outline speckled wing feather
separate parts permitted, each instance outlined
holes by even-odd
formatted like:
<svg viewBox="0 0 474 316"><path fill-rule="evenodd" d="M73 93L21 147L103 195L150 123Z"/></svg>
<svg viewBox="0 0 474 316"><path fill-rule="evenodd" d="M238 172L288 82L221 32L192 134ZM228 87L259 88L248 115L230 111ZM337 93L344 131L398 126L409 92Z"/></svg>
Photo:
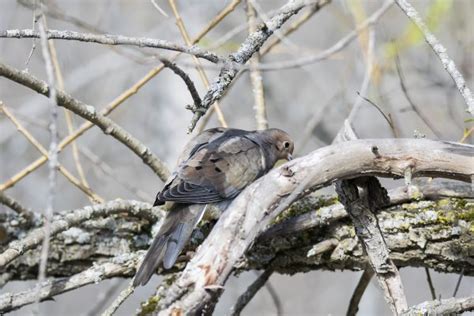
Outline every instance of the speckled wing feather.
<svg viewBox="0 0 474 316"><path fill-rule="evenodd" d="M204 204L217 202L234 197L244 188L266 171L266 169L262 148L255 142L245 136L250 132L234 129L228 129L217 137L213 135L208 142L195 146L190 152L190 157L182 162L178 167L172 178L157 196L157 202L171 201L182 203Z"/></svg>

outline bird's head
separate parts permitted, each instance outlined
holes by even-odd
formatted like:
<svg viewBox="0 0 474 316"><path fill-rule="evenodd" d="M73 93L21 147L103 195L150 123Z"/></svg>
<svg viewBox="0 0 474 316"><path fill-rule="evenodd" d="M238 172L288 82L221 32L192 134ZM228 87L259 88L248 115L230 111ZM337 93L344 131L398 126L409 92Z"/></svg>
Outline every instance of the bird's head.
<svg viewBox="0 0 474 316"><path fill-rule="evenodd" d="M282 159L291 160L294 149L294 142L286 132L279 129L273 128L264 131L271 139L276 148L276 155L278 159Z"/></svg>

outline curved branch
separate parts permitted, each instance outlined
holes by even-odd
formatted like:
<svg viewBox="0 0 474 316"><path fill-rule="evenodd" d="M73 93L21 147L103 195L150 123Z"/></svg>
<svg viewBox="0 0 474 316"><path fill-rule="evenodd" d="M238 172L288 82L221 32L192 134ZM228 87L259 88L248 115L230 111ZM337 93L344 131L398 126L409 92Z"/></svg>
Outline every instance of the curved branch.
<svg viewBox="0 0 474 316"><path fill-rule="evenodd" d="M143 47L156 48L170 50L184 53L208 60L209 61L214 63L225 62L225 58L221 57L214 53L203 50L196 46L187 46L174 43L164 40L141 37L129 37L121 35L83 33L67 30L52 30L50 29L46 31L46 39L69 40L87 42L109 45L125 45ZM0 31L0 38L14 38L18 39L23 38L39 38L40 36L39 32L31 29L25 29L21 30L17 29L15 30L6 30Z"/></svg>
<svg viewBox="0 0 474 316"><path fill-rule="evenodd" d="M169 172L166 166L156 155L152 153L150 149L112 120L96 111L95 107L86 104L78 100L61 90L57 90L57 104L73 112L97 126L106 134L115 138L130 149L164 181L169 177ZM0 76L7 78L31 89L45 96L49 96L50 92L49 86L43 81L31 75L4 64L0 63Z"/></svg>
<svg viewBox="0 0 474 316"><path fill-rule="evenodd" d="M379 139L377 140L356 140L322 148L275 169L245 189L232 203L219 220L196 254L186 267L182 275L167 292L167 297L160 301L160 308L167 308L161 312L165 314L172 310L194 312L202 310L211 300L209 287L223 286L237 262L258 236L283 209L279 206L292 202L311 190L315 190L338 180L365 175L376 175L390 177L402 177L409 168L414 177L426 176L447 177L470 182L474 174L473 160L474 146L445 142L439 142L422 139Z"/></svg>

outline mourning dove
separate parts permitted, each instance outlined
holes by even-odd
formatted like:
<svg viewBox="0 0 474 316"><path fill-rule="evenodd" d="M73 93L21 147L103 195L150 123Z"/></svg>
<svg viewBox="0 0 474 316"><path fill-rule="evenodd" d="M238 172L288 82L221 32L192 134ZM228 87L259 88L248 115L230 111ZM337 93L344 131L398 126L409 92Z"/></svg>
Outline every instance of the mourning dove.
<svg viewBox="0 0 474 316"><path fill-rule="evenodd" d="M279 129L270 129L258 131L250 131L228 128L214 128L202 132L191 140L185 147L178 160L177 167L156 197L154 206L163 204L168 201L174 202L167 214L133 281L133 286L145 285L162 262L165 269L171 268L184 247L191 236L193 230L203 216L207 204L216 203L223 204L232 200L248 185L269 171L279 159L285 159L290 160L294 147L293 142L287 133Z"/></svg>

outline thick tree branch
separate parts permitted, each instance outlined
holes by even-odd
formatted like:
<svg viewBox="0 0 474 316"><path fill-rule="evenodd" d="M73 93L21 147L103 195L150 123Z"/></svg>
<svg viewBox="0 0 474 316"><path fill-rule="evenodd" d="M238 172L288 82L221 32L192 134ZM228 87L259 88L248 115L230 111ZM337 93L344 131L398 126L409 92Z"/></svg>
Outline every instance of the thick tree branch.
<svg viewBox="0 0 474 316"><path fill-rule="evenodd" d="M87 220L94 218L106 216L122 212L126 210L132 213L139 214L143 214L147 216L153 216L151 209L151 205L147 203L132 201L115 200L103 204L99 204L72 211L66 211L65 216L59 216L58 220L53 220L50 226L50 235L53 236L70 228L78 225ZM36 247L44 239L44 231L42 228L38 228L30 232L29 232L27 236L19 240L11 242L6 249L0 256L0 268L4 268L7 264L27 251Z"/></svg>
<svg viewBox="0 0 474 316"><path fill-rule="evenodd" d="M150 151L150 149L112 120L96 111L95 107L81 102L63 91L57 90L57 104L68 109L97 126L106 134L110 135L115 138L130 149L165 182L169 175L168 169L160 159ZM46 96L49 96L50 90L48 85L43 81L27 73L1 63L0 64L0 75L18 83Z"/></svg>
<svg viewBox="0 0 474 316"><path fill-rule="evenodd" d="M454 143L438 142L422 139L380 139L376 140L357 140L322 148L275 169L245 189L232 203L219 220L196 254L186 267L182 275L169 290L166 297L159 302L164 314L174 310L194 313L207 308L213 297L210 287L222 286L238 261L260 233L284 210L278 206L294 201L309 191L314 190L338 180L356 177L361 175L398 176L404 175L407 169L411 170L413 177L426 176L451 177L470 182L474 172L473 162L474 147Z"/></svg>
<svg viewBox="0 0 474 316"><path fill-rule="evenodd" d="M389 251L379 225L378 220L375 214L378 210L389 204L389 198L385 190L375 177L360 177L355 179L339 181L336 185L336 190L342 203L349 214L354 225L356 233L363 245L364 250L367 254L371 266L376 275L380 285L383 290L386 300L394 314L398 315L408 307L406 298L398 269L390 258Z"/></svg>
<svg viewBox="0 0 474 316"><path fill-rule="evenodd" d="M120 35L83 33L67 30L50 30L52 29L46 31L47 39L68 40L97 43L108 45L125 45L143 47L156 48L170 50L184 53L208 60L209 61L214 63L225 62L225 58L221 57L214 53L200 49L198 46L186 46L164 40L139 37L129 37ZM21 30L17 29L15 30L6 30L0 31L0 38L14 38L18 39L23 38L39 38L40 36L39 32L31 29L25 29Z"/></svg>
<svg viewBox="0 0 474 316"><path fill-rule="evenodd" d="M243 260L238 263L239 269L273 269L277 272L293 273L317 269L367 269L368 264L343 208L334 198L323 198L314 194L295 203L281 216L273 227L283 226L291 228L294 220L306 217L310 224L297 226L285 231L270 229L270 236L258 240ZM383 211L379 215L380 224L393 258L398 266L426 266L444 272L460 272L463 266L469 266L468 250L462 248L473 241L469 232L472 204L467 204L465 199L432 201L422 200L408 204L403 204L406 200L397 198L399 190L394 190L390 195L395 206ZM103 218L93 218L74 228L57 235L52 241L48 271L50 275L68 277L88 269L95 264L101 265L109 262L111 257L120 257L129 253L136 253L138 249L146 249L146 235L150 234L150 223L154 223L158 217L145 209L137 216L128 216L123 213ZM13 280L36 278L37 260L37 250L31 250L10 264L7 270ZM10 211L10 217L0 219L0 225L13 223L19 215ZM135 269L131 268L114 275L122 277L132 277ZM195 236L203 236L210 229L206 223ZM22 228L18 226L9 233L13 236L22 233ZM466 269L466 275L474 275L474 269ZM18 294L9 294L0 298L15 297L19 298ZM195 237L192 248L202 237ZM460 185L460 192L470 185ZM50 295L60 294L62 291L53 291ZM329 251L324 256L322 251Z"/></svg>

